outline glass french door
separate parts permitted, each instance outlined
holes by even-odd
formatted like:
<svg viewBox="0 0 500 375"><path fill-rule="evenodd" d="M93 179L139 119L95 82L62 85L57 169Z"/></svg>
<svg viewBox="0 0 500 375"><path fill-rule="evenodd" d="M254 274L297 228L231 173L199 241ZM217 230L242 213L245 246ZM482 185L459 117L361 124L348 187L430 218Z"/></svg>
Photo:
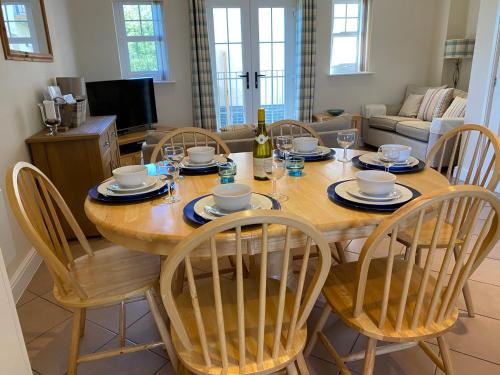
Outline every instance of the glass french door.
<svg viewBox="0 0 500 375"><path fill-rule="evenodd" d="M293 118L295 113L294 103L295 91L295 0L207 0L207 21L218 127L223 128L230 124L257 123L257 108L262 107L266 108L266 122L270 123L287 118Z"/></svg>

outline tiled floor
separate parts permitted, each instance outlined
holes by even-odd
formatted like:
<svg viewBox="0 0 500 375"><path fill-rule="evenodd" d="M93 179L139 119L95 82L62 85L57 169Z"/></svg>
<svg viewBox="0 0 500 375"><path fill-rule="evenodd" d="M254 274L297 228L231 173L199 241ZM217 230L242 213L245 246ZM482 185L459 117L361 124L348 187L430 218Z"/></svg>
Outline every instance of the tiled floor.
<svg viewBox="0 0 500 375"><path fill-rule="evenodd" d="M482 374L500 374L500 260L500 242L483 264L475 273L470 284L476 309L476 318L468 318L462 309L460 319L447 336L452 352L452 357L457 375ZM34 374L45 375L57 375L66 373L71 324L71 311L57 304L51 294L52 283L46 267L42 265L18 303L18 312ZM78 374L106 375L121 374L133 375L174 374L164 350L157 349L79 365ZM83 354L117 346L118 312L117 306L88 311L86 330L81 346ZM405 374L426 375L442 374L419 348L376 357L375 375ZM148 342L159 338L145 300L127 303L127 338L130 344ZM337 317L332 315L327 324L325 332L339 352L343 354L364 349L366 340L344 325ZM312 374L338 374L332 359L321 346L317 345L313 353L307 360ZM347 247L349 258L356 259L364 241L355 240ZM362 361L348 363L354 374L361 373ZM314 324L321 310L316 306L310 318L310 325ZM105 240L96 240L91 244L97 248L107 245ZM464 308L463 300L459 307Z"/></svg>

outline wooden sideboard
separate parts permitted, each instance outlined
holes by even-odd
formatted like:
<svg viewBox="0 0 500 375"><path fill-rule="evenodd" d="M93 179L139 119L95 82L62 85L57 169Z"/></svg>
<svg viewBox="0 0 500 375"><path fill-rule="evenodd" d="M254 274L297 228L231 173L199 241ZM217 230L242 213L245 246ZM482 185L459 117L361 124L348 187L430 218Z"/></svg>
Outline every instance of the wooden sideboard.
<svg viewBox="0 0 500 375"><path fill-rule="evenodd" d="M95 236L99 234L96 228L87 218L84 211L84 204L89 188L111 176L112 170L120 166L120 153L115 122L117 116L101 116L97 117L91 117L83 124L76 128L72 128L55 136L47 136L47 129L28 138L26 142L29 146L34 165L41 169L55 185L65 200L85 234L89 236ZM69 238L75 237L66 225L65 232Z"/></svg>

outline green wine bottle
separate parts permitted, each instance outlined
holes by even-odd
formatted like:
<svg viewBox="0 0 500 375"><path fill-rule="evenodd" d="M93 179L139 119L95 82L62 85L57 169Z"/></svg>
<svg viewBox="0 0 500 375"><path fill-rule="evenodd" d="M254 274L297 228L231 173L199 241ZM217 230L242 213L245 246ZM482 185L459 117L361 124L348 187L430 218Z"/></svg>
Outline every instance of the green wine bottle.
<svg viewBox="0 0 500 375"><path fill-rule="evenodd" d="M264 167L265 162L271 158L271 145L269 137L266 130L265 121L265 108L258 108L258 125L255 138L253 148L253 167L254 179L259 180L268 180L265 172Z"/></svg>

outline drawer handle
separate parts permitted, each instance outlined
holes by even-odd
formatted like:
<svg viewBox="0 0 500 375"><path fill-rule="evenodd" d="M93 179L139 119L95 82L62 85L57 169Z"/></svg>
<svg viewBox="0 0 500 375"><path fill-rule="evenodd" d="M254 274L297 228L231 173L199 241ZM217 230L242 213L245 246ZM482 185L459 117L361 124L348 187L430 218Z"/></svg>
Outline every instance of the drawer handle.
<svg viewBox="0 0 500 375"><path fill-rule="evenodd" d="M117 136L117 132L115 131L113 131L112 134L115 138Z"/></svg>
<svg viewBox="0 0 500 375"><path fill-rule="evenodd" d="M110 142L108 141L107 140L104 144L105 147L109 147L110 146Z"/></svg>

